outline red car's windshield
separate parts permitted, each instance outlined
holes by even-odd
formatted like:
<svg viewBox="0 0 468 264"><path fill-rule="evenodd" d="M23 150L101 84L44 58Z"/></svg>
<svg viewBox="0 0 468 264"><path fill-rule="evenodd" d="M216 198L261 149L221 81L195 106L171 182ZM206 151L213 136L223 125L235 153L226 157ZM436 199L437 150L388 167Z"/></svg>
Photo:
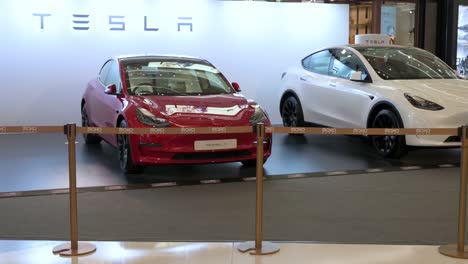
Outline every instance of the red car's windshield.
<svg viewBox="0 0 468 264"><path fill-rule="evenodd" d="M148 61L128 62L124 64L128 94L141 96L146 95L169 96L200 95L208 95L233 93L234 91L223 76L217 69L210 65L188 61L177 61L171 60L165 61L161 60L155 61Z"/></svg>

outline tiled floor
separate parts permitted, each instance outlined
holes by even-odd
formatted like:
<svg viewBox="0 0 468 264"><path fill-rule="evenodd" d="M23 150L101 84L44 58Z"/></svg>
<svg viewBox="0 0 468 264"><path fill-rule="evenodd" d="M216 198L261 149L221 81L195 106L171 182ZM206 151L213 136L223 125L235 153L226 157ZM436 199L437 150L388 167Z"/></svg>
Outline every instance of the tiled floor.
<svg viewBox="0 0 468 264"><path fill-rule="evenodd" d="M160 242L156 243L144 242L93 242L98 248L95 254L77 258L60 257L52 254L52 248L61 243L54 241L0 241L0 264L14 264L18 263L25 264L61 264L65 263L80 264L144 264L148 263L181 264L294 264L306 263L325 264L345 263L350 264L415 264L419 263L430 264L445 264L468 263L468 260L462 260L446 257L439 254L437 246L413 246L359 245L315 244L279 243L281 250L278 254L263 256L252 256L247 253L241 253L237 251L237 243L178 243Z"/></svg>

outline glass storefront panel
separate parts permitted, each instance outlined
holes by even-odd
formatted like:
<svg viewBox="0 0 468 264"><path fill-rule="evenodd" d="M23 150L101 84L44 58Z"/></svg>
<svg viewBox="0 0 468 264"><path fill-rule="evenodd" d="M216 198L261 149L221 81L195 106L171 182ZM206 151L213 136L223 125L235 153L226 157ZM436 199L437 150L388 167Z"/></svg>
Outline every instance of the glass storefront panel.
<svg viewBox="0 0 468 264"><path fill-rule="evenodd" d="M416 36L415 37L416 7L416 3L411 2L389 1L384 1L381 10L381 33L389 35L392 39L392 43L399 45L411 46L415 46L415 42Z"/></svg>
<svg viewBox="0 0 468 264"><path fill-rule="evenodd" d="M457 39L457 55L456 59L457 69L460 75L465 77L468 76L468 5L459 5L458 10L458 22L457 29L458 27L457 34L458 32Z"/></svg>

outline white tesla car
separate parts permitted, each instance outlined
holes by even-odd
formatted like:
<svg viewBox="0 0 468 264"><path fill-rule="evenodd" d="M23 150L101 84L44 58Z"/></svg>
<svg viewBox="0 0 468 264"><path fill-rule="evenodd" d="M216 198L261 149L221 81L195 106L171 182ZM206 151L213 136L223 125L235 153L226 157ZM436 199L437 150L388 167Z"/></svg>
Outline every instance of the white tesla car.
<svg viewBox="0 0 468 264"><path fill-rule="evenodd" d="M280 110L284 127L304 126L309 123L326 127L375 128L451 128L468 124L468 81L460 79L450 67L431 53L417 48L398 46L370 46L352 45L323 49L309 55L282 75ZM372 136L371 141L378 152L385 157L397 158L404 154L408 146L441 147L459 146L459 138L455 136L432 136Z"/></svg>

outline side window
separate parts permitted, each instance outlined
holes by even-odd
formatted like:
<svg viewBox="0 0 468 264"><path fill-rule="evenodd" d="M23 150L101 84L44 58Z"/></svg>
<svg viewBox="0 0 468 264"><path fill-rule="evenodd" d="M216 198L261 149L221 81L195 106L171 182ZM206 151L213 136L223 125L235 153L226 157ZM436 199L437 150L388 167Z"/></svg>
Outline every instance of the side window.
<svg viewBox="0 0 468 264"><path fill-rule="evenodd" d="M365 67L359 58L352 52L346 49L336 49L332 51L332 61L329 74L336 77L348 79L351 77L351 74L357 71L362 71L362 80L367 80L365 79L370 77Z"/></svg>
<svg viewBox="0 0 468 264"><path fill-rule="evenodd" d="M305 69L310 71L310 60L312 56L313 55L310 55L302 60L302 64Z"/></svg>
<svg viewBox="0 0 468 264"><path fill-rule="evenodd" d="M109 72L110 67L111 69L112 60L110 60L106 62L101 69L99 75L99 79L104 85L108 85L106 83L107 76Z"/></svg>
<svg viewBox="0 0 468 264"><path fill-rule="evenodd" d="M310 71L321 74L327 75L328 73L330 62L331 57L331 53L330 50L325 50L313 54L308 57L307 57L302 61L303 63L304 68Z"/></svg>
<svg viewBox="0 0 468 264"><path fill-rule="evenodd" d="M108 73L106 81L104 83L106 86L111 84L115 84L117 89L117 92L120 93L121 91L121 84L120 77L119 64L114 61L112 61L111 66Z"/></svg>

